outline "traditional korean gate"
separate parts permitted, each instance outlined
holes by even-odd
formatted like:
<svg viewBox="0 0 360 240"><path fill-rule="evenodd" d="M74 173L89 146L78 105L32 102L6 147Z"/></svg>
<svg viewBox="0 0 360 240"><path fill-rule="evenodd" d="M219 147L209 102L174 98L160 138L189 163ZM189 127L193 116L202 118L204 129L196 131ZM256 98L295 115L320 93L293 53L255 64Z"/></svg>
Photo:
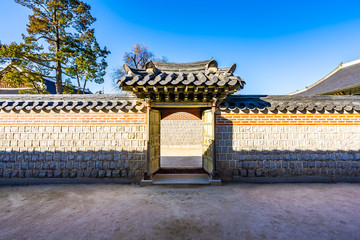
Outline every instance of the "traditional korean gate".
<svg viewBox="0 0 360 240"><path fill-rule="evenodd" d="M148 157L148 174L152 174L157 171L160 167L160 121L161 117L160 115L160 111L150 109L148 114L149 118L148 125L149 123L149 130Z"/></svg>
<svg viewBox="0 0 360 240"><path fill-rule="evenodd" d="M211 110L205 110L202 115L203 126L202 143L202 156L203 166L204 170L210 174L214 174L214 168L215 164L214 162L215 158L214 153L214 142L215 138L214 119L214 114L213 110L209 109Z"/></svg>

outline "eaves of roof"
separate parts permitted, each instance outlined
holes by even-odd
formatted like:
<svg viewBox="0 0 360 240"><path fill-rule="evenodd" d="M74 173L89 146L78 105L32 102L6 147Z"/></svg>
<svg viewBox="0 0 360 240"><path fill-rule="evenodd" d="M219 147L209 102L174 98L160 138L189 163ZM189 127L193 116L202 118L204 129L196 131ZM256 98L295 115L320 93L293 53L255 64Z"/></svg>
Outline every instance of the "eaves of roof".
<svg viewBox="0 0 360 240"><path fill-rule="evenodd" d="M0 111L8 112L13 111L23 111L27 112L32 111L112 111L135 112L143 111L146 107L145 102L133 96L120 94L106 95L101 94L87 95L80 94L78 95L52 95L48 94L40 95L31 95L21 94L19 95L4 95L0 96Z"/></svg>
<svg viewBox="0 0 360 240"><path fill-rule="evenodd" d="M222 111L237 113L280 113L288 113L286 112L295 113L313 113L336 112L343 113L344 111L349 112L360 112L360 96L331 96L327 95L307 96L271 95L233 95L218 104L218 109Z"/></svg>

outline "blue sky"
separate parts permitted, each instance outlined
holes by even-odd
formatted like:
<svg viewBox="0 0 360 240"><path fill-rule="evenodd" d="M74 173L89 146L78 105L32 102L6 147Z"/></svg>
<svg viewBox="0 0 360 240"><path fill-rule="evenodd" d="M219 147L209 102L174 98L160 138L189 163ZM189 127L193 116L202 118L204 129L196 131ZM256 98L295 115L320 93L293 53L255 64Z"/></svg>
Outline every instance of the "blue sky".
<svg viewBox="0 0 360 240"><path fill-rule="evenodd" d="M113 93L111 73L114 68L121 67L123 54L131 49L135 43L144 43L157 57L166 56L172 62L184 62L205 60L213 57L221 67L227 67L234 63L238 66L235 74L245 79L246 85L240 94L286 94L310 85L330 72L341 62L347 62L360 58L360 1L295 1L231 1L227 0L217 1L133 1L111 0L89 0L92 10L92 15L98 19L94 25L99 43L110 50L108 73L103 85L91 84L90 87L93 91L105 89L105 93ZM19 42L22 34L26 32L27 17L31 11L9 0L1 0L0 11L0 39L2 43Z"/></svg>

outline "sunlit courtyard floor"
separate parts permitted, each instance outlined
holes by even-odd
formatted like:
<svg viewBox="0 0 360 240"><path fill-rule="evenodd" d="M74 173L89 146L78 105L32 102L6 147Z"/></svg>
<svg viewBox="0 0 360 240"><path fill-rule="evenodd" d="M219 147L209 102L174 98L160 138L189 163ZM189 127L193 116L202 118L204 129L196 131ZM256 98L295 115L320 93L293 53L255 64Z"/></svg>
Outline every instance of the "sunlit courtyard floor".
<svg viewBox="0 0 360 240"><path fill-rule="evenodd" d="M222 186L210 187L163 187L159 186L141 187L134 185L57 185L0 187L0 239L194 239L359 239L360 219L360 184L226 184Z"/></svg>
<svg viewBox="0 0 360 240"><path fill-rule="evenodd" d="M162 147L161 150L161 155L160 166L166 168L201 168L202 166L202 151L201 144L200 146L196 146L191 148L170 148Z"/></svg>

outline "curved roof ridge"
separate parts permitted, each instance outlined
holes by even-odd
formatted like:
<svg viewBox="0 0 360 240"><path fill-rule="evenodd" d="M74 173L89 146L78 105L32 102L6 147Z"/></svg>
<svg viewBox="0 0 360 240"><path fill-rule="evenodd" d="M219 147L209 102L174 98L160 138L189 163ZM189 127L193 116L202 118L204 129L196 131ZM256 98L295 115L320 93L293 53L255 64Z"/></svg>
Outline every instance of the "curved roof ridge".
<svg viewBox="0 0 360 240"><path fill-rule="evenodd" d="M341 66L342 64L342 68L348 67L356 64L360 63L360 58L346 63L340 63Z"/></svg>
<svg viewBox="0 0 360 240"><path fill-rule="evenodd" d="M166 62L153 62L156 68L160 70L161 71L184 71L188 70L190 71L203 70L206 68L207 64L215 60L210 59L208 60L193 62L182 63Z"/></svg>
<svg viewBox="0 0 360 240"><path fill-rule="evenodd" d="M322 78L316 82L307 87L305 87L305 89L295 91L295 92L288 94L289 95L295 95L306 91L312 88L325 80L336 73L337 72L342 68L342 61L336 68L324 77Z"/></svg>
<svg viewBox="0 0 360 240"><path fill-rule="evenodd" d="M165 62L151 61L155 64L164 65L170 64L173 65L171 64L178 65L187 65L187 64L191 65L195 65L199 64L200 65L204 64L205 65L214 59L207 59L209 60L205 60L193 62L178 63L174 62Z"/></svg>

